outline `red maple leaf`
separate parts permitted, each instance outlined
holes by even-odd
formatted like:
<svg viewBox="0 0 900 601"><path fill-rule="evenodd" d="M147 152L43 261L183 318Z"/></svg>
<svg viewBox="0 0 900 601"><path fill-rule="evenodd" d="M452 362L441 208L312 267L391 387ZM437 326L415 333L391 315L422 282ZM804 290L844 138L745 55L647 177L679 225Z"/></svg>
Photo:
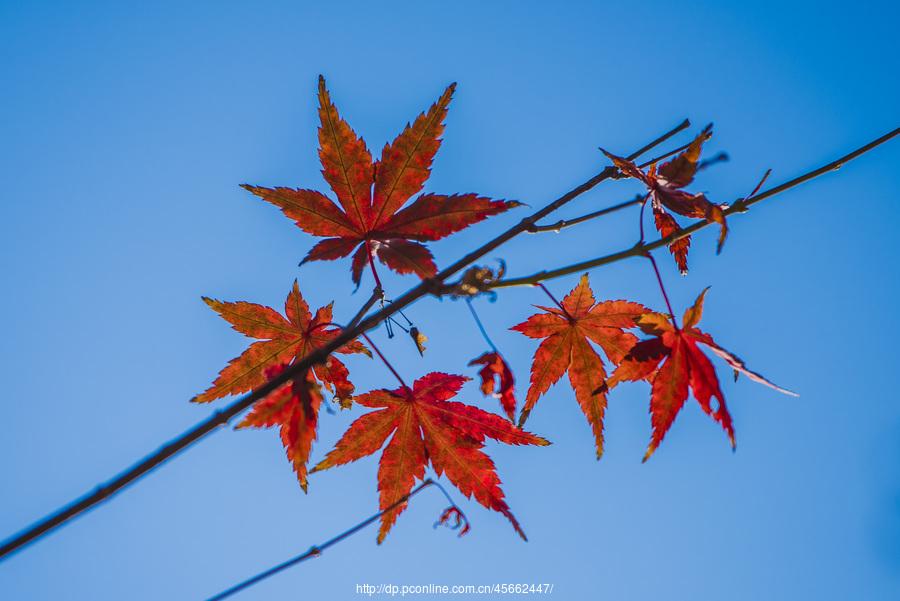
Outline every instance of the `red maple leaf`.
<svg viewBox="0 0 900 601"><path fill-rule="evenodd" d="M658 447L687 399L690 390L702 409L724 428L734 449L735 441L733 424L714 367L698 345L704 345L715 354L725 360L735 371L735 375L742 373L752 380L789 395L797 395L775 385L759 374L748 369L742 360L717 344L710 335L703 332L696 327L702 316L704 298L708 288L699 295L694 304L684 314L680 329L670 317L659 313L647 313L638 319L637 324L644 332L656 336L637 343L619 365L607 383L611 388L622 381L648 380L652 385L650 407L653 433L644 460L648 459Z"/></svg>
<svg viewBox="0 0 900 601"><path fill-rule="evenodd" d="M358 286L366 261L374 268L373 256L400 274L414 273L424 279L437 273L431 252L419 242L438 240L493 215L506 211L519 203L491 200L472 193L448 195L423 194L407 207L402 208L412 196L420 192L429 175L432 162L441 142L445 116L456 84L451 84L436 103L383 148L380 160L374 163L366 144L339 115L320 76L318 93L320 105L319 152L323 175L337 197L338 206L322 193L310 189L272 188L244 185L245 189L277 206L305 232L326 238L312 248L303 261L333 260L353 254L351 270L353 280Z"/></svg>
<svg viewBox="0 0 900 601"><path fill-rule="evenodd" d="M586 273L577 285L563 300L560 308L538 307L546 313L532 315L526 321L510 328L533 338L544 338L535 353L531 371L531 381L519 422L522 427L538 399L567 372L577 400L593 430L598 460L603 451L603 421L607 403L605 384L606 372L602 360L589 341L600 345L609 359L615 364L619 363L637 341L636 336L623 330L634 327L639 316L649 310L638 303L621 300L595 302Z"/></svg>
<svg viewBox="0 0 900 601"><path fill-rule="evenodd" d="M409 495L416 479L423 480L426 466L430 462L438 476L444 473L466 498L474 497L479 503L506 516L523 540L525 535L506 503L493 462L482 450L486 438L514 445L549 445L546 440L522 430L499 416L465 404L448 400L456 395L468 377L432 372L415 381L411 389L404 387L393 390L379 389L356 397L356 403L377 410L364 414L352 424L325 459L314 468L313 472L348 463L377 452L391 436L379 462L378 486L382 511ZM398 516L406 507L406 502L382 514L382 522L377 541L382 542Z"/></svg>
<svg viewBox="0 0 900 601"><path fill-rule="evenodd" d="M661 209L653 208L654 223L662 238L677 233L682 229L672 215ZM670 243L668 247L675 260L681 274L684 275L688 273L687 258L691 242L690 235Z"/></svg>
<svg viewBox="0 0 900 601"><path fill-rule="evenodd" d="M279 427L281 439L288 459L292 465L302 489L307 492L308 477L307 464L313 442L316 438L318 414L323 399L320 387L308 370L304 376L282 386L255 404L250 413L238 424L237 428L255 427L260 428ZM266 377L270 379L281 373L288 364L266 368Z"/></svg>
<svg viewBox="0 0 900 601"><path fill-rule="evenodd" d="M665 209L686 217L706 219L720 224L720 232L716 252L720 252L728 233L727 224L723 210L727 206L715 204L709 201L703 193L689 193L682 189L692 182L697 171L703 143L710 137L710 128L706 127L691 143L685 150L657 168L654 163L645 173L633 162L605 151L603 151L623 174L639 180L645 184L651 197L655 225L662 237L677 233L682 229L678 223ZM689 236L671 243L668 248L673 255L680 270L683 274L687 272L687 257L690 244Z"/></svg>
<svg viewBox="0 0 900 601"><path fill-rule="evenodd" d="M485 353L469 362L468 366L479 365L483 366L479 373L481 381L481 391L486 396L496 396L500 401L501 406L511 421L515 419L516 402L514 394L514 376L508 364L498 352L494 351Z"/></svg>
<svg viewBox="0 0 900 601"><path fill-rule="evenodd" d="M204 301L232 325L233 329L248 336L262 340L253 343L238 357L231 360L208 389L193 398L193 402L205 403L222 397L250 391L267 381L265 370L303 357L328 343L340 333L340 329L332 325L332 304L319 308L314 317L295 282L285 301L285 318L270 307L248 302L225 302L203 297ZM335 356L329 356L326 363L314 366L312 374L346 406L355 389L349 380L347 367ZM370 353L360 342L354 341L339 348L338 353Z"/></svg>

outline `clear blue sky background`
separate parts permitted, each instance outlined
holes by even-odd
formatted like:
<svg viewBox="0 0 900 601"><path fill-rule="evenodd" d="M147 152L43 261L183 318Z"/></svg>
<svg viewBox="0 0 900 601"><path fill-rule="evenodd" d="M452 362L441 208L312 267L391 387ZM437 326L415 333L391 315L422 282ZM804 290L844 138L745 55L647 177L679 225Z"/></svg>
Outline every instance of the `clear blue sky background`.
<svg viewBox="0 0 900 601"><path fill-rule="evenodd" d="M704 173L697 186L722 202L747 193L768 166L780 182L848 151L898 125L900 55L895 2L482 3L88 3L7 1L0 6L0 147L2 272L0 366L4 387L0 447L0 534L11 533L125 467L214 410L187 403L246 342L200 302L201 294L280 305L295 276L315 306L335 298L338 319L350 317L365 296L352 293L346 263L296 266L313 241L276 211L237 187L239 183L323 187L316 155L315 81L324 72L345 117L378 149L454 80L460 84L429 191L469 191L541 205L604 167L598 144L625 154L686 117L718 125L710 151L727 150L734 160ZM845 168L735 218L726 251L716 258L712 231L695 238L690 276L679 278L668 256L660 255L673 302L681 309L709 284L705 328L772 379L803 394L796 400L720 372L737 428L739 448L733 455L721 430L690 401L653 460L639 463L649 437L646 386L623 387L610 401L607 456L595 462L588 428L567 386L559 386L538 404L529 427L556 442L550 449L491 447L511 504L532 540L522 543L502 517L465 502L475 530L463 539L430 526L445 502L431 491L418 498L380 548L373 529L242 595L241 599L354 599L356 584L554 582L556 599L896 599L900 586L900 418L896 390L900 142L896 141ZM109 503L0 565L0 597L7 599L197 599L331 537L376 509L375 458L313 477L308 497L299 490L274 431L235 432L224 428ZM408 379L437 368L471 374L464 364L485 349L462 303L425 300L409 311L431 340L424 360L403 340L378 339ZM521 238L495 252L517 275L607 253L634 242L635 216L632 212L555 235ZM477 304L524 387L535 343L505 329L527 316L539 292L523 288ZM592 273L598 295L662 305L651 271L634 260ZM432 246L444 264L524 215L520 209ZM587 194L565 210L571 216L632 197L636 184L622 181ZM349 361L360 390L394 384L384 367L363 358ZM313 458L320 458L359 411L324 417ZM461 399L495 410L471 385ZM413 285L414 277L388 279L392 295ZM560 295L576 283L574 277L550 283Z"/></svg>

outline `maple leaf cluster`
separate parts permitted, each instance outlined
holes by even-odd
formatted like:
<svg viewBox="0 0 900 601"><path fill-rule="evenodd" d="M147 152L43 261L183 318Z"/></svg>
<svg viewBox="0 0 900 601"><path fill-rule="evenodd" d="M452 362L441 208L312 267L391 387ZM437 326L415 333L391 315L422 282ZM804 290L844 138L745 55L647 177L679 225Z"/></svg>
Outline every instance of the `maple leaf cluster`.
<svg viewBox="0 0 900 601"><path fill-rule="evenodd" d="M711 128L707 126L690 144L685 150L657 168L655 163L650 165L649 170L645 172L632 161L603 151L624 175L639 180L646 186L648 195L651 199L655 225L661 236L666 237L680 232L682 228L668 210L683 216L714 221L720 225L720 231L717 247L717 253L721 251L728 233L728 229L724 211L727 206L710 202L703 193L690 193L683 189L692 182L698 170L699 160L704 142L711 136ZM668 247L683 275L688 271L687 259L691 241L689 235L670 243Z"/></svg>
<svg viewBox="0 0 900 601"><path fill-rule="evenodd" d="M204 403L226 396L247 392L259 386L282 371L286 365L326 345L341 332L332 323L332 304L319 308L314 317L295 282L285 301L285 317L270 307L248 302L224 302L207 298L202 299L232 325L234 329L250 337L264 339L253 343L239 356L228 363L209 389L193 398L194 402ZM301 379L276 391L257 404L238 427L280 427L283 444L303 490L307 489L307 462L317 426L318 412L322 399L319 383L333 393L342 406L349 406L354 390L347 367L337 357L330 355L324 364L316 365ZM346 354L361 353L371 355L367 348L358 341L352 341L338 349L338 353Z"/></svg>
<svg viewBox="0 0 900 601"><path fill-rule="evenodd" d="M788 394L792 393L776 386L758 374L749 370L741 360L721 347L708 335L695 327L701 317L705 289L684 316L681 329L669 317L630 301L616 300L596 302L586 273L573 290L555 307L536 306L544 311L511 328L529 337L542 340L533 357L530 385L518 423L521 428L540 397L567 372L578 403L593 431L597 459L603 455L604 421L609 391L621 382L645 380L652 385L650 409L653 433L644 461L656 450L687 398L690 387L702 409L722 425L734 446L734 430L714 368L696 344L703 344L724 360L738 373L744 373L751 379ZM600 347L615 369L608 378L603 360L590 342ZM627 329L637 328L655 338L640 340ZM718 400L718 407L713 409L711 398Z"/></svg>
<svg viewBox="0 0 900 601"><path fill-rule="evenodd" d="M368 347L355 339L256 403L237 427L278 428L283 445L303 490L307 491L309 474L364 458L381 450L377 479L382 514L378 541L382 542L403 510L416 480L424 480L427 466L453 483L462 494L505 516L522 539L526 536L505 500L495 465L483 449L487 438L504 444L547 446L549 441L522 429L539 401L566 373L576 400L592 431L597 459L603 454L605 417L610 391L623 381L647 381L650 385L651 438L644 461L657 449L691 392L703 411L722 426L734 446L734 429L715 370L702 348L721 358L735 371L784 393L696 327L702 314L705 289L677 325L674 316L657 313L639 303L625 300L597 300L586 273L562 301L545 307L511 329L540 342L534 354L525 401L518 416L513 369L495 347L468 363L477 368L482 394L497 398L505 417L453 400L469 378L436 371L416 379L412 385L357 394L346 365L334 355L371 354ZM310 189L243 187L279 208L305 232L322 238L302 261L331 260L351 256L351 278L358 286L367 263L380 291L375 258L395 272L429 278L437 271L432 254L421 242L437 240L518 205L473 194L439 195L421 192L438 149L454 85L382 150L381 159L374 161L364 141L340 117L321 78L319 82L319 153L325 178L338 202ZM332 303L311 312L296 280L286 299L283 315L269 307L247 302L204 301L237 331L257 340L222 370L211 386L192 400L202 403L252 390L336 338L343 329L333 322ZM642 182L652 203L655 223L662 237L681 231L670 212L720 223L719 249L727 233L723 207L682 189L694 179L706 129L686 149L667 162L644 171L628 160L606 153L621 172ZM308 469L325 390L345 409L355 404L371 410L355 420L321 462ZM448 294L454 297L484 293L505 272L502 264L498 271L472 267ZM690 240L687 236L668 246L681 270L686 271ZM466 533L470 525L455 505L442 514L438 523L452 523ZM410 323L409 335L423 354L426 336ZM642 341L632 330L650 336Z"/></svg>
<svg viewBox="0 0 900 601"><path fill-rule="evenodd" d="M452 400L467 377L433 372L415 381L411 389L376 390L357 396L346 366L334 355L256 403L238 427L279 428L283 445L304 492L308 485L308 465L325 387L346 408L353 402L374 409L353 423L335 447L312 471L319 471L375 453L389 440L379 463L378 485L382 509L397 505L384 513L378 538L381 542L406 504L396 504L409 494L416 479L422 479L428 463L438 475L444 474L465 495L506 516L523 539L525 535L505 501L494 464L482 450L486 437L512 445L548 445L547 440L526 432L501 417ZM421 242L437 240L518 205L473 194L423 194L404 207L422 189L441 141L446 113L455 85L449 86L436 103L383 148L381 159L375 162L363 141L340 116L321 77L319 81L319 151L324 177L337 198L337 205L321 193L310 189L243 187L279 208L305 232L325 238L311 249L303 261L338 259L352 254L351 277L358 286L367 262L376 278L374 258L398 273L429 277L437 273L432 254ZM192 399L200 403L251 390L281 373L285 367L329 343L342 329L333 322L331 303L312 314L295 281L286 301L284 317L271 308L249 302L226 302L205 298L205 302L244 335L259 339L222 370L210 388ZM505 409L512 420L514 409L511 372L500 356L482 358L486 372L499 373ZM336 351L343 354L371 354L363 344L354 340ZM413 327L409 333L422 354L425 336ZM440 521L451 520L453 507Z"/></svg>

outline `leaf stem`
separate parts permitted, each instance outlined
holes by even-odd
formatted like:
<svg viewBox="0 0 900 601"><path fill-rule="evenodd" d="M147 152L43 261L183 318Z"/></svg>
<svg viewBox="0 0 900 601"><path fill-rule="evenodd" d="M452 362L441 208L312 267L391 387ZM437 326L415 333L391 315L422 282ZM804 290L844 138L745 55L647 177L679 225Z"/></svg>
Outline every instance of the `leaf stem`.
<svg viewBox="0 0 900 601"><path fill-rule="evenodd" d="M496 346L491 339L477 313L472 303L472 299L470 297L466 297L465 301L474 320L482 336L494 353L499 355L500 353Z"/></svg>
<svg viewBox="0 0 900 601"><path fill-rule="evenodd" d="M666 305L674 327L678 330L677 322L657 264L651 252L647 252L645 256L648 258L655 273L658 284ZM643 245L645 241L644 218L645 208L651 193L649 193L644 197L639 214L639 238L638 245Z"/></svg>
<svg viewBox="0 0 900 601"><path fill-rule="evenodd" d="M364 331L359 334L366 339L366 340L404 389L411 392L411 388L407 385L403 379L368 335Z"/></svg>
<svg viewBox="0 0 900 601"><path fill-rule="evenodd" d="M570 321L574 321L574 319L569 313L563 305L549 290L543 283L537 283L536 285L541 288L544 292L551 300L563 313Z"/></svg>
<svg viewBox="0 0 900 601"><path fill-rule="evenodd" d="M650 196L650 192L642 197L639 215L639 244L643 244L645 240L644 225L644 218L645 208Z"/></svg>
<svg viewBox="0 0 900 601"><path fill-rule="evenodd" d="M678 329L677 321L664 285L661 275L654 257L651 252L647 252L645 256L649 259L655 273L658 284L663 297L674 327L677 331Z"/></svg>
<svg viewBox="0 0 900 601"><path fill-rule="evenodd" d="M367 256L368 260L374 279L376 285L376 289L383 289L383 287L376 268L375 264L372 250L370 240L366 239L364 243L365 243Z"/></svg>
<svg viewBox="0 0 900 601"><path fill-rule="evenodd" d="M396 326L400 328L404 333L409 333L409 327L405 326L393 317L387 317L386 323L390 322L391 324ZM391 333L390 337L393 337L393 333Z"/></svg>

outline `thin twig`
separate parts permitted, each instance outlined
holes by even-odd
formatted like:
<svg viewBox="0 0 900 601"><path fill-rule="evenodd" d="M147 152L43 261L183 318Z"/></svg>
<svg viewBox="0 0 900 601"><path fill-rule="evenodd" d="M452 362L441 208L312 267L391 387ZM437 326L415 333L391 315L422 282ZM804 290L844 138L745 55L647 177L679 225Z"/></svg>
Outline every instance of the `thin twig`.
<svg viewBox="0 0 900 601"><path fill-rule="evenodd" d="M615 212L629 207L639 203L642 196L638 196L634 199L620 203L580 217L567 220L562 220L554 224L544 225L531 224L524 230L529 233L536 233L546 231L556 231L565 227L582 223L591 219ZM690 142L666 152L640 164L638 168L642 169L676 154L688 148ZM655 141L653 143L626 158L630 160L662 142ZM690 126L689 121L685 120L680 126L682 130ZM617 179L621 178L622 174L617 171L611 177Z"/></svg>
<svg viewBox="0 0 900 601"><path fill-rule="evenodd" d="M600 183L613 178L618 174L618 170L612 166L608 166L599 173L582 184L576 187L478 248L474 250L441 271L435 276L403 295L397 302L409 298L409 302L416 300L421 296L419 292L422 287L426 287L425 293L432 293L432 288L439 289L441 284L448 278L515 237L527 231L529 227L561 208L579 196L595 187ZM629 160L633 160L642 154L661 144L690 126L690 121L686 119L676 127L627 157Z"/></svg>
<svg viewBox="0 0 900 601"><path fill-rule="evenodd" d="M445 490L436 482L429 478L424 481L409 493L391 505L323 543L313 546L305 552L260 573L209 598L208 601L221 601L286 569L311 558L319 557L327 549L362 530L379 519L386 513L400 506L429 486L436 486L441 490L452 506L457 507Z"/></svg>
<svg viewBox="0 0 900 601"><path fill-rule="evenodd" d="M726 162L730 160L730 158L728 154L724 152L719 152L719 153L707 159L700 161L697 165L697 172L708 168L713 165L723 162Z"/></svg>
<svg viewBox="0 0 900 601"><path fill-rule="evenodd" d="M383 354L378 347L364 331L359 334L365 339L385 365L407 392L411 392L410 388L392 365Z"/></svg>
<svg viewBox="0 0 900 601"><path fill-rule="evenodd" d="M677 154L688 148L692 142L689 142L674 149L639 164L638 165L639 169L643 169ZM709 140L712 136L712 124L708 124L701 134L705 132L704 140ZM627 177L620 173L617 177L623 178Z"/></svg>
<svg viewBox="0 0 900 601"><path fill-rule="evenodd" d="M559 308L569 321L574 321L574 319L565 307L550 291L543 283L537 283L536 285L541 288L544 293L548 296L555 305Z"/></svg>
<svg viewBox="0 0 900 601"><path fill-rule="evenodd" d="M536 224L527 229L528 233L554 232L558 232L563 229L569 227L624 209L641 203L644 195L638 194L633 199L574 218L561 220L551 224L541 225Z"/></svg>
<svg viewBox="0 0 900 601"><path fill-rule="evenodd" d="M638 244L631 248L604 256L552 270L546 270L527 276L505 279L486 286L491 289L521 286L531 286L543 281L588 270L632 257L644 256L648 252L689 236L710 225L711 221L701 220L668 236L649 243ZM834 161L758 194L739 200L723 212L726 216L747 211L750 206L795 187L824 174L838 169L848 162L899 135L899 127L850 153Z"/></svg>
<svg viewBox="0 0 900 601"><path fill-rule="evenodd" d="M767 170L756 185L752 191L747 197L748 198L752 197L757 194L757 193L762 187L765 183L772 172L772 169L767 169Z"/></svg>
<svg viewBox="0 0 900 601"><path fill-rule="evenodd" d="M376 285L370 297L357 313L350 321L347 326L349 328L353 328L365 315L376 302L384 298L384 292L382 288Z"/></svg>
<svg viewBox="0 0 900 601"><path fill-rule="evenodd" d="M557 232L569 227L640 204L646 196L638 193L634 198L575 218L560 220L554 223L543 225L536 224L527 229L528 233ZM697 167L698 172L713 165L730 160L726 152L721 152L716 155L699 163ZM685 150L690 144L681 146L640 165L642 169L654 163Z"/></svg>

